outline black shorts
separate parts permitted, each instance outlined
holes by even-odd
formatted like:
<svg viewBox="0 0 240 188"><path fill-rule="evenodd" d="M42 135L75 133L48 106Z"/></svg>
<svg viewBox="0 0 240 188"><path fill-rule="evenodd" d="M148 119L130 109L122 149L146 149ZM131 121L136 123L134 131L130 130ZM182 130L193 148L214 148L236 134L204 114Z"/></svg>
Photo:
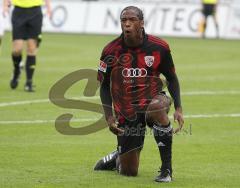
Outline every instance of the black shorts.
<svg viewBox="0 0 240 188"><path fill-rule="evenodd" d="M213 4L204 4L203 7L203 14L206 18L207 17L211 15L214 15L215 13L215 6L217 5Z"/></svg>
<svg viewBox="0 0 240 188"><path fill-rule="evenodd" d="M118 144L117 148L120 155L131 151L137 149L142 149L144 142L146 126L145 115L145 113L138 113L137 116L136 120L131 121L126 119L122 120L125 121L121 123L120 122L118 127L122 129L124 129L124 133L121 135L119 135L117 136Z"/></svg>
<svg viewBox="0 0 240 188"><path fill-rule="evenodd" d="M136 119L132 121L128 120L122 116L121 115L118 119L119 124L118 127L122 129L124 129L124 133L122 135L118 135L117 138L118 142L118 146L117 146L119 154L121 155L125 153L129 152L136 149L140 149L141 150L143 148L146 131L146 125L148 125L148 127L152 128L153 124L154 123L146 119L146 117L145 113L137 113L137 117ZM162 95L166 97L171 101L171 100L170 96L169 98L164 91L159 92L159 95ZM168 114L168 110L167 108L167 112ZM170 101L170 106L171 104L171 102Z"/></svg>
<svg viewBox="0 0 240 188"><path fill-rule="evenodd" d="M12 34L13 40L20 39L25 39L23 40L30 39L37 39L41 33L42 24L43 18L42 9L41 11L41 6L39 6L28 8L23 8L15 6L12 15Z"/></svg>

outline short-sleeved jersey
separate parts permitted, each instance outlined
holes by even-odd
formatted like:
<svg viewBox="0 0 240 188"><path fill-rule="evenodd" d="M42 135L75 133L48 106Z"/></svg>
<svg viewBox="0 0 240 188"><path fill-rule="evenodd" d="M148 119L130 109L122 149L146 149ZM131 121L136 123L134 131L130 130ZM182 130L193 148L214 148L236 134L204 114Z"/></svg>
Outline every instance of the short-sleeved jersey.
<svg viewBox="0 0 240 188"><path fill-rule="evenodd" d="M201 1L205 4L216 4L218 0L203 0Z"/></svg>
<svg viewBox="0 0 240 188"><path fill-rule="evenodd" d="M131 119L135 118L137 112L144 112L147 106L154 96L156 96L162 89L162 82L160 78L160 74L163 74L166 78L176 73L169 47L167 43L161 39L151 35L144 34L143 44L141 46L134 48L129 48L124 44L123 35L122 35L108 44L103 50L100 60L98 71L98 80L103 84L108 84L110 85L113 104L116 115L122 115L126 118Z"/></svg>
<svg viewBox="0 0 240 188"><path fill-rule="evenodd" d="M43 0L12 0L12 4L16 6L24 8L28 8L37 6L41 6L43 4Z"/></svg>

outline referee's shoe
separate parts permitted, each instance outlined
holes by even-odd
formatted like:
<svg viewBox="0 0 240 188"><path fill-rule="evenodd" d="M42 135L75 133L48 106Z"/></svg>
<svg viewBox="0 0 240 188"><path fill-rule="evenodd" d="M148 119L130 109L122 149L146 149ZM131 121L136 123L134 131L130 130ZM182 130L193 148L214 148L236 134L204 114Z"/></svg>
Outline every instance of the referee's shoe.
<svg viewBox="0 0 240 188"><path fill-rule="evenodd" d="M33 88L32 81L27 81L25 84L24 90L28 92L35 92L35 90Z"/></svg>
<svg viewBox="0 0 240 188"><path fill-rule="evenodd" d="M18 79L13 79L10 81L10 85L11 89L16 89L18 85Z"/></svg>

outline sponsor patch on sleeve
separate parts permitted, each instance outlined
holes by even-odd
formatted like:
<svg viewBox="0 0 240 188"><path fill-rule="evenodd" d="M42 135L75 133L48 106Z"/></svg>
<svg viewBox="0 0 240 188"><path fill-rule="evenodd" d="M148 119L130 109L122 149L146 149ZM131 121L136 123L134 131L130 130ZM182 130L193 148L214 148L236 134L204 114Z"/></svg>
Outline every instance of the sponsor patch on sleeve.
<svg viewBox="0 0 240 188"><path fill-rule="evenodd" d="M105 73L107 69L107 64L105 62L101 61L100 62L98 69L100 71L104 72Z"/></svg>

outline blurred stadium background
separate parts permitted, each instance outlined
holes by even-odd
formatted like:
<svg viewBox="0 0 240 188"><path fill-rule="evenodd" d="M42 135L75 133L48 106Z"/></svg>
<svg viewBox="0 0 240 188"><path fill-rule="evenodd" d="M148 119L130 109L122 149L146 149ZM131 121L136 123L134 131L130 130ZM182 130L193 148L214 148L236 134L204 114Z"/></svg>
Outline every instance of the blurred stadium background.
<svg viewBox="0 0 240 188"><path fill-rule="evenodd" d="M70 0L66 1L60 0L52 0L52 19L48 20L45 16L43 30L47 32L59 32L95 34L120 34L119 25L120 27L119 18L120 11L126 6L131 5L139 6L144 11L145 17L145 25L147 32L158 35L165 36L194 37L200 37L199 28L202 19L201 8L201 0L120 0L112 1L108 0L90 1ZM219 4L217 7L217 14L220 30L220 38L229 38L240 39L240 31L239 27L240 23L240 0L219 0ZM207 22L209 22L206 33L207 37L215 37L215 30L213 21L210 17ZM10 29L10 21L7 21L7 28Z"/></svg>
<svg viewBox="0 0 240 188"><path fill-rule="evenodd" d="M220 26L220 39L214 39L214 27L210 27L207 32L208 39L201 39L197 28L201 17L200 11L201 7L200 0L145 0L127 1L121 0L109 1L52 0L52 7L55 12L51 21L45 17L43 31L43 41L39 50L35 81L36 87L36 93L26 93L23 89L25 75L23 71L18 89L13 91L9 87L9 82L12 74L11 53L11 29L6 19L7 29L2 41L0 61L0 187L32 187L148 187L239 187L240 181L240 151L239 147L240 141L240 87L239 83L240 57L240 21L239 8L240 0L220 0L218 15ZM120 32L120 27L118 19L119 12L124 6L135 4L144 9L146 20L146 32L160 36L166 40L170 45L181 85L183 106L185 117L185 126L183 131L175 136L173 145L174 181L170 184L160 185L152 181L158 170L160 162L156 145L151 134L146 135L145 144L141 157L139 174L137 178L119 177L116 172L94 172L92 168L98 159L113 150L116 146L116 139L107 129L85 136L70 136L61 134L55 130L54 122L57 117L64 113L70 113L74 115L71 125L76 128L88 125L101 118L101 114L81 110L65 109L55 106L48 99L49 89L64 76L74 71L87 68L96 70L102 48L108 42L117 36ZM98 96L86 98L83 93L86 84L86 79L73 85L66 94L66 98L75 98L96 103L100 103Z"/></svg>

